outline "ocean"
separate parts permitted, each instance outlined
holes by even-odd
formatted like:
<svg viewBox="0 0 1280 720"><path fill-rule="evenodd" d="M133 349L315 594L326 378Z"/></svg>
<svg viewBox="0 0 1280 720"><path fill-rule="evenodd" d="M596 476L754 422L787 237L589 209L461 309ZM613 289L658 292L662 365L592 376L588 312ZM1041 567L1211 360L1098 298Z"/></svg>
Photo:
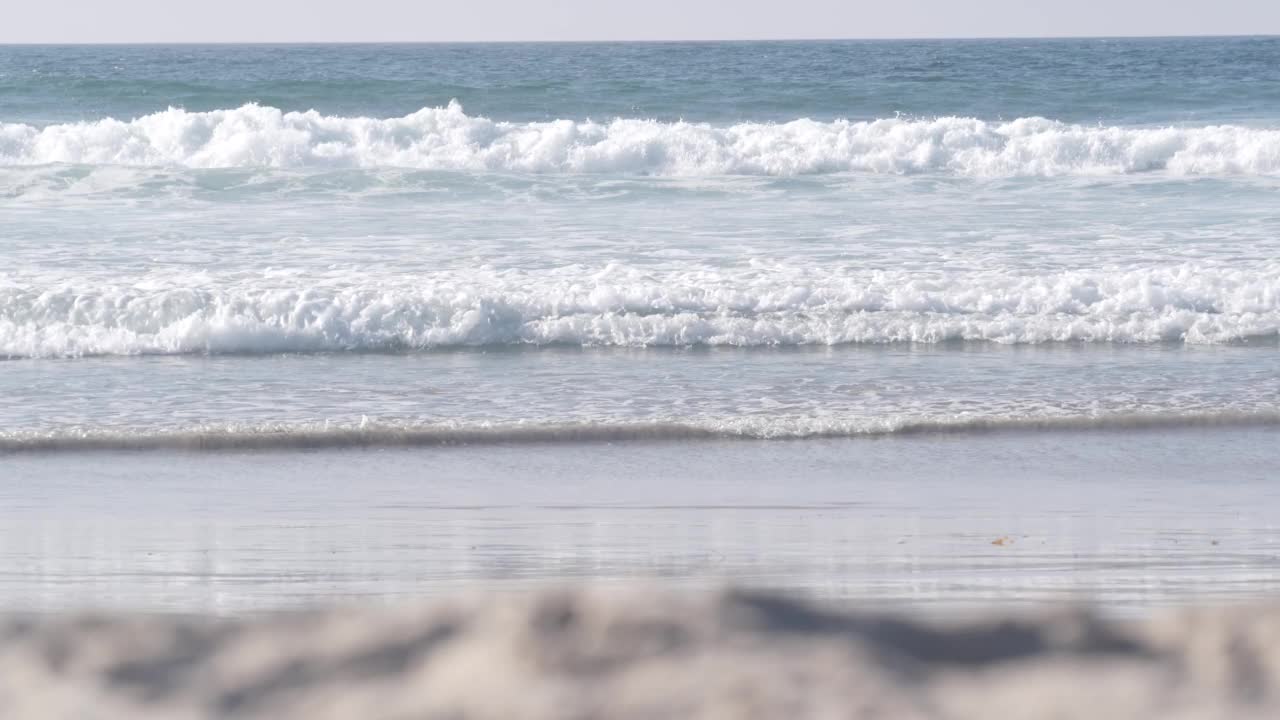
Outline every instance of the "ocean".
<svg viewBox="0 0 1280 720"><path fill-rule="evenodd" d="M233 611L346 597L386 597L522 578L674 577L751 582L832 597L908 602L1024 600L1071 592L1125 606L1179 601L1213 590L1246 598L1278 585L1273 474L1280 448L1280 38L568 44L92 46L0 46L0 556L12 570L0 585L0 606L31 609L100 603Z"/></svg>

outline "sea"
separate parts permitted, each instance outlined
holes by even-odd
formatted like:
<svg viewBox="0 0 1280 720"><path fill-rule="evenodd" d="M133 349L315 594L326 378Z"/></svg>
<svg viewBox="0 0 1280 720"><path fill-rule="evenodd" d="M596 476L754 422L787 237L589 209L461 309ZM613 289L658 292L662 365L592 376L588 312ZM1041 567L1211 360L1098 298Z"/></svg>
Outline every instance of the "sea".
<svg viewBox="0 0 1280 720"><path fill-rule="evenodd" d="M939 607L1080 600L1123 609L1224 597L1246 601L1280 589L1280 37L1229 38L520 44L0 46L0 608L33 611L102 606L225 612L573 581L745 583L844 601Z"/></svg>

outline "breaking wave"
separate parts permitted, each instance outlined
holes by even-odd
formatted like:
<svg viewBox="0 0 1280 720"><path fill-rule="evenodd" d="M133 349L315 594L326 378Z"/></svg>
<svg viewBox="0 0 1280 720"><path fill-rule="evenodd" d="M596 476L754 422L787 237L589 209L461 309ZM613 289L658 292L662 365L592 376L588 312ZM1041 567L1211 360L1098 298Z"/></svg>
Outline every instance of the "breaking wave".
<svg viewBox="0 0 1280 720"><path fill-rule="evenodd" d="M777 124L743 123L728 126L621 118L605 122L563 120L523 123L503 122L467 115L456 102L397 118L341 117L252 105L201 113L173 109L130 120L113 119L43 126L0 122L0 165L74 164L208 168L257 167L290 168L308 167L339 168L397 167L439 170L547 173L611 173L677 176L706 175L788 175L834 173L943 173L969 176L1082 175L1163 172L1188 175L1215 174L1280 175L1280 130L1229 125L1194 127L1111 127L1068 124L1034 116L1001 123L961 117L822 122L806 119Z"/></svg>
<svg viewBox="0 0 1280 720"><path fill-rule="evenodd" d="M638 347L834 345L909 342L976 341L1015 344L1059 342L1211 344L1280 337L1280 263L1238 269L1188 264L1158 268L1019 273L1012 270L935 273L847 270L766 264L720 269L709 267L662 271L615 265L600 269L576 265L540 271L444 271L423 276L316 278L311 284L282 284L268 276L144 276L130 284L71 279L52 286L0 279L0 357L22 358L152 354L394 351L513 345L553 345Z"/></svg>
<svg viewBox="0 0 1280 720"><path fill-rule="evenodd" d="M348 426L321 424L230 425L154 430L76 429L57 431L0 433L0 453L129 450L233 451L455 446L460 445L547 444L730 440L792 440L925 435L1042 432L1124 431L1219 427L1280 427L1280 412L1216 412L1043 416L960 416L936 418L860 419L845 421L825 419L769 417L687 421L530 423L364 423Z"/></svg>

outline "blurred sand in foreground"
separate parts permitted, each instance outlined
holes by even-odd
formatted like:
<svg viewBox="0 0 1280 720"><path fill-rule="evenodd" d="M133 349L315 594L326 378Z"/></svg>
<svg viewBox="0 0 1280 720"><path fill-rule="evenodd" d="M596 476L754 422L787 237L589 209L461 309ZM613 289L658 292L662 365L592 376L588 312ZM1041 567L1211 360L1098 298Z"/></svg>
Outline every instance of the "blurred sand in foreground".
<svg viewBox="0 0 1280 720"><path fill-rule="evenodd" d="M1280 605L1171 613L1145 622L1111 624L1079 611L940 622L831 611L782 597L735 591L686 596L647 590L570 590L501 598L476 598L419 606L349 609L231 620L153 616L37 617L0 619L0 719L147 718L458 718L1089 718L1280 718Z"/></svg>

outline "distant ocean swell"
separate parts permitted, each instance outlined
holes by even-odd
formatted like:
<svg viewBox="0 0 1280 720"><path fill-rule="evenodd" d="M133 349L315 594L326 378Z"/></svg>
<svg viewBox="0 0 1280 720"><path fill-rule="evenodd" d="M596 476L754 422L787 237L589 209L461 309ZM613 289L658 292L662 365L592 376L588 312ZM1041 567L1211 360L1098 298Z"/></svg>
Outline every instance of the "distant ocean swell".
<svg viewBox="0 0 1280 720"><path fill-rule="evenodd" d="M272 277L146 276L131 284L114 285L86 279L49 286L0 276L0 357L24 358L146 354L392 351L498 345L653 346L749 346L968 341L1025 344L1056 342L1211 344L1280 337L1280 265L1273 263L1238 269L1188 264L1159 268L1033 273L977 271L924 275L902 271L853 272L763 263L751 266L658 271L612 265L603 269L575 266L543 271L448 271L428 276L340 277L299 286L281 285Z"/></svg>
<svg viewBox="0 0 1280 720"><path fill-rule="evenodd" d="M1280 175L1280 130L1229 125L1190 127L1133 127L1074 125L1036 117L997 123L955 116L932 119L887 118L868 122L796 120L778 124L744 123L729 125L625 119L598 121L501 122L466 114L457 102L396 118L340 117L251 105L203 113L173 109L130 120L109 119L43 126L0 122L0 166L64 164L208 168L262 167L285 168L347 168L396 167L441 170L544 173L608 173L674 176L725 175L790 175L836 173L938 173L971 176L1099 175L1156 172L1186 175Z"/></svg>
<svg viewBox="0 0 1280 720"><path fill-rule="evenodd" d="M235 425L143 430L73 429L64 431L0 433L0 453L123 450L189 450L212 451L275 450L523 444L561 444L605 442L826 439L948 434L1157 430L1187 428L1280 428L1280 411L1218 411L1214 412L1043 416L964 416L925 418L835 420L806 418L767 417L693 421L647 421L535 423L460 423L416 424L367 422L349 426L322 424L239 426Z"/></svg>

